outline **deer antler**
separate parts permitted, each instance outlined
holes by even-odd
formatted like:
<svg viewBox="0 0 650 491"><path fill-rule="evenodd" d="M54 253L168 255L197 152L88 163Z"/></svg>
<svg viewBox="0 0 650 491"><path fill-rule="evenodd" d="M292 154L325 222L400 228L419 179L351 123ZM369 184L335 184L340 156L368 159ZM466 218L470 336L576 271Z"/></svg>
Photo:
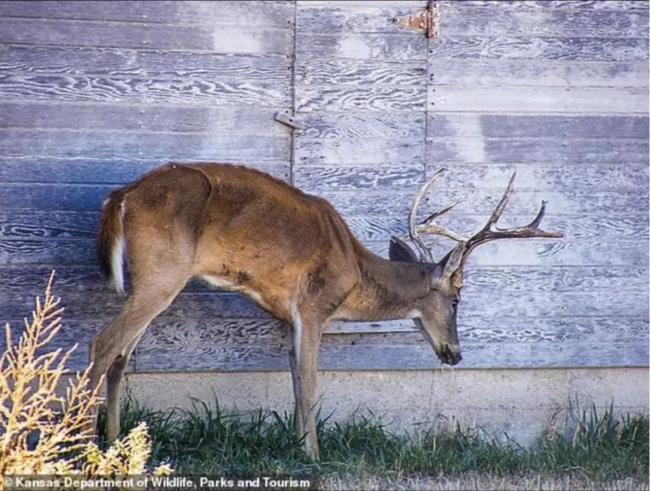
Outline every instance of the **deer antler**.
<svg viewBox="0 0 650 491"><path fill-rule="evenodd" d="M427 262L434 262L430 249L425 244L420 236L420 232L432 235L441 235L450 238L459 242L467 242L468 239L456 233L434 223L435 219L446 213L454 207L457 203L447 207L430 215L423 221L419 224L416 224L417 216L417 212L422 200L430 188L442 174L447 170L444 167L432 175L432 177L424 183L417 193L412 206L408 217L409 233L409 237L417 247L420 253L421 259Z"/></svg>
<svg viewBox="0 0 650 491"><path fill-rule="evenodd" d="M497 227L497 223L504 210L512 191L512 186L517 172L513 172L506 189L502 197L484 227L467 241L467 245L465 255L466 256L476 247L481 244L494 240L512 238L561 238L564 234L557 232L548 232L538 228L544 216L547 201L542 201L541 207L535 218L528 224L524 226L508 229L501 229Z"/></svg>
<svg viewBox="0 0 650 491"><path fill-rule="evenodd" d="M410 237L417 247L423 260L433 262L432 254L420 236L420 234L440 235L451 239L459 243L458 247L463 247L463 262L470 252L479 245L492 240L511 238L560 238L564 236L560 233L544 231L538 227L544 216L546 201L542 201L542 205L535 219L527 225L510 229L501 229L497 227L497 223L503 212L511 194L516 172L512 174L505 192L484 227L477 233L469 238L436 224L435 220L453 208L458 202L429 215L422 223L416 224L416 218L417 210L426 193L438 178L447 169L443 168L435 173L420 189L416 195L413 205L410 211L408 220Z"/></svg>

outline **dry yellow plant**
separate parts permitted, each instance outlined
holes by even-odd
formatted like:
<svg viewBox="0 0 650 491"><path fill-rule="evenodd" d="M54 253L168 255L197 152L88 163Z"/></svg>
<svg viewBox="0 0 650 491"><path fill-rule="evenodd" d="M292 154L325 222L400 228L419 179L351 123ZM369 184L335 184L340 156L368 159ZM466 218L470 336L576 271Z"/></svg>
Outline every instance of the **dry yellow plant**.
<svg viewBox="0 0 650 491"><path fill-rule="evenodd" d="M37 298L31 321L25 320L24 332L14 344L12 330L8 323L5 328L6 350L0 358L0 475L82 475L88 477L145 474L151 449L147 426L143 423L102 453L94 442L93 419L101 401L98 390L89 388L89 371L85 370L69 381L63 396L56 391L65 373L65 366L77 345L66 351L61 350L47 351L46 347L60 330L63 310L60 306L60 299L52 296L53 272L46 289L43 301ZM165 475L171 472L169 466L163 465L154 470L154 474ZM3 485L0 479L0 491Z"/></svg>

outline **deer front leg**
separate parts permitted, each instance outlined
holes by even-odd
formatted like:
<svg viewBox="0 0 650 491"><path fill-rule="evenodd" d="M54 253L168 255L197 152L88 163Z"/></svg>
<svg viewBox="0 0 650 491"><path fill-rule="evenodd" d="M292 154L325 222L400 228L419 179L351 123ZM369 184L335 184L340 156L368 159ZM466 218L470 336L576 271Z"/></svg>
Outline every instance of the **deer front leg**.
<svg viewBox="0 0 650 491"><path fill-rule="evenodd" d="M316 410L317 376L320 342L320 324L315 322L308 322L305 316L295 313L293 321L293 327L292 348L289 354L295 400L295 415L296 429L300 437L304 437L303 448L308 457L313 460L319 460L319 448L316 427Z"/></svg>

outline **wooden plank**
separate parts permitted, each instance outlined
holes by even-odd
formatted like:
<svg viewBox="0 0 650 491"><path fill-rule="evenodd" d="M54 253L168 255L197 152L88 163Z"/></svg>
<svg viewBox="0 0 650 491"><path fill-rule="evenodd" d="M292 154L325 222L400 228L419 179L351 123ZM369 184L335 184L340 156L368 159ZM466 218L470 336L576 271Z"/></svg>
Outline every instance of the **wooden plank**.
<svg viewBox="0 0 650 491"><path fill-rule="evenodd" d="M619 11L599 10L538 10L534 12L525 12L507 9L503 10L498 6L487 9L482 8L470 9L452 4L444 12L444 35L483 36L522 36L559 37L648 38L648 12L640 10Z"/></svg>
<svg viewBox="0 0 650 491"><path fill-rule="evenodd" d="M426 60L427 46L427 39L416 32L387 36L383 34L363 34L347 33L336 35L309 33L298 31L296 35L296 56L299 63L304 59L339 58L346 58L358 60L371 59L394 60Z"/></svg>
<svg viewBox="0 0 650 491"><path fill-rule="evenodd" d="M615 241L605 238L599 240L587 239L565 239L559 240L515 240L491 242L474 251L468 263L473 266L581 266L608 265L627 266L636 264L645 269L648 261L647 245L636 240L621 240ZM0 263L9 265L28 264L50 264L55 265L94 264L96 260L96 240L82 239L45 240L0 240ZM388 240L366 241L365 245L373 252L384 257L388 256ZM438 241L431 244L435 257L440 258L449 251L449 245Z"/></svg>
<svg viewBox="0 0 650 491"><path fill-rule="evenodd" d="M11 158L5 157L0 159L0 182L7 183L13 182L22 184L32 182L51 184L55 183L70 184L112 184L119 185L132 182L147 172L164 164L166 160L154 160L138 158L128 159L120 159L114 158L108 159L42 158ZM253 159L246 165L287 181L289 180L289 168L287 162L265 163ZM192 161L200 161L200 158Z"/></svg>
<svg viewBox="0 0 650 491"><path fill-rule="evenodd" d="M402 2L386 2L382 4L371 4L340 2L332 2L319 4L310 2L297 2L297 32L312 33L324 32L329 33L368 33L403 34L409 31L400 26L395 20L401 17L407 17L416 13L425 6L420 2L419 8Z"/></svg>
<svg viewBox="0 0 650 491"><path fill-rule="evenodd" d="M600 61L612 61L616 62L631 61L644 61L648 59L648 42L644 39L608 38L555 38L500 36L445 36L443 30L443 35L430 45L430 55L436 58L442 58L475 59L479 58L496 59L541 60Z"/></svg>
<svg viewBox="0 0 650 491"><path fill-rule="evenodd" d="M304 59L296 66L296 81L301 85L335 86L333 87L348 86L360 88L360 85L366 88L373 87L397 86L404 87L408 86L421 87L426 84L427 68L425 61L386 61L381 59L359 60L335 59L330 60Z"/></svg>
<svg viewBox="0 0 650 491"><path fill-rule="evenodd" d="M436 138L427 139L427 154L429 159L434 162L457 163L537 163L546 162L554 164L560 163L569 164L643 163L648 161L648 139L587 139L531 138Z"/></svg>
<svg viewBox="0 0 650 491"><path fill-rule="evenodd" d="M474 266L465 270L463 293L495 292L517 295L527 294L533 297L539 292L559 294L584 292L590 294L606 295L613 291L620 292L648 292L647 271L639 265L624 266L569 266L541 267L529 266L507 267ZM11 306L13 298L20 304L32 301L28 298L43 290L52 269L52 265L39 264L35 265L0 265L0 277L2 281L0 300L0 311L7 317L20 317L24 309ZM116 295L101 274L96 264L56 265L55 293L67 302L82 302L85 295L112 297L117 305L123 298ZM234 317L228 314L234 307L228 306L223 309L216 306L229 302L238 303L241 295L220 292L198 280L193 280L185 287L183 295L188 296L196 293L207 294L202 297L214 309L214 316ZM362 323L365 329L370 330L386 323ZM413 322L405 321L411 331ZM343 323L349 326L356 323ZM99 308L104 304L102 299Z"/></svg>
<svg viewBox="0 0 650 491"><path fill-rule="evenodd" d="M252 30L245 26L178 25L171 28L165 24L149 23L118 23L110 21L58 20L14 18L0 18L0 43L5 44L93 47L129 48L134 49L160 49L182 51L201 51L218 53L271 54L290 55L292 51L292 32L286 29L261 28Z"/></svg>
<svg viewBox="0 0 650 491"><path fill-rule="evenodd" d="M101 131L50 131L15 129L0 130L0 156L21 158L36 157L113 159L142 159L165 161L171 160L188 161L198 159L222 162L244 162L252 160L266 162L289 162L290 142L288 138L256 135L203 134L191 133L144 133Z"/></svg>
<svg viewBox="0 0 650 491"><path fill-rule="evenodd" d="M335 113L327 112L300 113L300 118L304 126L298 135L302 138L327 139L362 138L409 139L424 140L425 122L425 113L407 111L393 112L363 111L362 110Z"/></svg>
<svg viewBox="0 0 650 491"><path fill-rule="evenodd" d="M605 1L599 0L526 0L514 2L504 2L501 0L465 0L461 3L454 0L445 0L442 7L463 7L471 9L484 7L491 8L497 7L501 10L505 9L512 10L533 12L537 10L544 10L548 9L559 10L588 10L637 11L648 11L648 4L645 2L640 2L636 0L609 0Z"/></svg>
<svg viewBox="0 0 650 491"><path fill-rule="evenodd" d="M648 191L627 191L617 192L574 189L560 192L545 191L541 192L518 191L514 193L509 202L505 216L523 215L530 216L538 209L541 200L548 200L547 216L555 215L560 216L587 214L602 216L611 216L648 213ZM384 192L365 192L362 196L358 192L336 191L322 193L339 211L347 216L374 216L379 215L405 217L410 209L413 199L413 190L403 191L392 192L389 200ZM458 214L489 215L493 210L501 196L504 188L502 184L498 189L489 190L466 186L462 189L439 188L435 196L435 202L423 203L421 210L422 216L455 202L460 203L454 208Z"/></svg>
<svg viewBox="0 0 650 491"><path fill-rule="evenodd" d="M512 112L555 113L597 113L601 114L620 113L645 115L648 104L648 88L614 88L598 87L594 88L548 87L543 88L529 87L504 88L500 87L479 87L439 86L430 88L429 98L431 109L437 111L457 111L506 113Z"/></svg>
<svg viewBox="0 0 650 491"><path fill-rule="evenodd" d="M414 165L423 168L425 159L425 146L423 140L390 140L374 138L342 139L343 140L297 137L295 141L295 161L297 166L326 165L343 165L351 163L358 164L371 164L375 165L389 162L396 166L405 165Z"/></svg>
<svg viewBox="0 0 650 491"><path fill-rule="evenodd" d="M275 109L247 107L195 107L105 104L78 104L6 102L0 102L0 112L3 116L0 122L0 128L33 128L87 130L121 130L139 132L235 134L258 135L262 132L266 136L283 137L288 135L288 128L274 120Z"/></svg>
<svg viewBox="0 0 650 491"><path fill-rule="evenodd" d="M50 75L83 75L91 77L129 77L177 80L181 79L222 80L244 80L274 82L284 85L289 85L291 74L289 69L291 62L286 56L269 54L252 55L185 52L161 50L145 50L80 47L36 46L3 46L0 50L0 70L23 74Z"/></svg>
<svg viewBox="0 0 650 491"><path fill-rule="evenodd" d="M519 59L473 59L471 63L462 58L453 58L431 57L429 64L432 85L452 85L482 87L506 86L511 87L523 86L590 87L648 87L647 61L620 62L578 61L565 62L553 60L531 59L524 63Z"/></svg>
<svg viewBox="0 0 650 491"><path fill-rule="evenodd" d="M648 116L620 115L594 116L570 115L546 115L450 113L434 112L427 115L427 137L432 138L461 138L470 137L499 138L531 138L535 137L564 139L587 138L620 139L626 138L647 139L649 128Z"/></svg>
<svg viewBox="0 0 650 491"><path fill-rule="evenodd" d="M293 5L289 2L275 1L250 1L246 2L234 1L205 2L199 1L156 1L119 3L111 1L78 1L72 2L46 1L20 1L4 2L0 4L0 16L13 17L90 20L135 22L149 24L153 23L172 24L194 24L223 25L240 24L244 18L247 26L287 29L291 27L294 13Z"/></svg>
<svg viewBox="0 0 650 491"><path fill-rule="evenodd" d="M513 172L518 173L514 185L515 193L522 190L535 191L549 191L572 190L582 186L594 191L614 191L647 189L648 173L647 163L634 164L630 162L625 165L596 163L577 166L569 166L562 164L533 164L455 165L449 166L439 185L432 190L431 195L435 195L438 188L448 186L473 188L477 186L487 188L505 187ZM389 192L410 190L414 194L425 179L420 165L403 165L397 166L369 166L296 166L294 176L294 182L297 187L317 194L335 191L348 191L383 190ZM428 177L444 165L427 168Z"/></svg>
<svg viewBox="0 0 650 491"><path fill-rule="evenodd" d="M289 85L282 85L272 81L218 80L177 79L173 80L123 77L96 77L53 75L49 76L10 74L0 75L0 99L17 99L30 101L91 102L141 104L166 104L244 106L284 108L289 100Z"/></svg>
<svg viewBox="0 0 650 491"><path fill-rule="evenodd" d="M391 165L382 167L354 166L296 166L294 170L294 183L296 187L317 194L325 191L348 190L352 191L375 190L383 189L388 193L397 189L416 189L423 181L424 165L407 161L400 165ZM391 164L397 163L390 160Z"/></svg>
<svg viewBox="0 0 650 491"><path fill-rule="evenodd" d="M347 88L330 85L315 86L314 85L296 86L296 107L299 112L309 112L326 110L339 111L384 111L388 112L397 111L424 111L426 106L426 91L423 85L419 87L386 86L366 88L361 82L360 87Z"/></svg>
<svg viewBox="0 0 650 491"><path fill-rule="evenodd" d="M631 339L647 337L647 319L625 324L633 326L629 336L622 341L603 339L594 327L593 321L577 328L569 321L565 321L550 335L544 333L555 319L549 319L547 324L536 323L542 328L541 332L525 328L519 319L515 321L521 328L520 335L511 341L499 340L503 335L497 327L491 333L481 332L472 339L461 341L464 357L461 368L555 366L602 366L643 365L648 343L633 343ZM189 333L191 326L184 326L184 332L169 331L162 325L151 327L137 350L137 370L272 370L287 369L288 340L279 326L269 326L264 340L258 338L258 345L251 341L249 336L238 337L223 328L200 326ZM355 335L325 335L322 343L320 368L326 370L408 369L440 368L432 349L419 333L378 333ZM225 349L221 341L226 335L233 349ZM605 328L612 323L605 320L602 331L612 333Z"/></svg>

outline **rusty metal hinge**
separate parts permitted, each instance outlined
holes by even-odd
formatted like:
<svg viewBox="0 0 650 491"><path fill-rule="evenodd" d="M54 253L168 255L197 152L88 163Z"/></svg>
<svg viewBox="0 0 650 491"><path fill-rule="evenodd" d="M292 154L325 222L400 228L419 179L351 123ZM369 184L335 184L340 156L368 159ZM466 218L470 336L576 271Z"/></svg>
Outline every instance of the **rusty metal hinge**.
<svg viewBox="0 0 650 491"><path fill-rule="evenodd" d="M427 37L431 39L434 39L438 37L440 32L440 8L439 1L429 0L427 4L426 9L416 14L404 17L394 19L395 23L402 27L413 29L423 29Z"/></svg>

